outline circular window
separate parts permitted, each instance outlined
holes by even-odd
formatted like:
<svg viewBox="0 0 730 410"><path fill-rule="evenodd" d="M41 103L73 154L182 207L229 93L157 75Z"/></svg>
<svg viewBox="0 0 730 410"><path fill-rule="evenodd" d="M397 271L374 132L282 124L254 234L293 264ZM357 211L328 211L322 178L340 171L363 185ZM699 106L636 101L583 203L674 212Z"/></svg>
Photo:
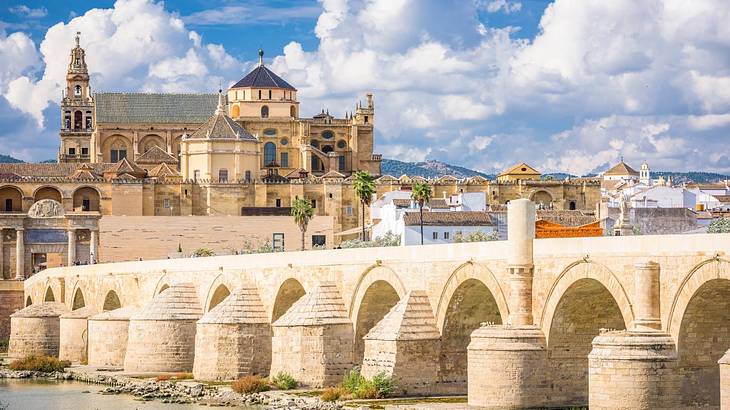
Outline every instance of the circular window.
<svg viewBox="0 0 730 410"><path fill-rule="evenodd" d="M346 148L347 146L347 144L345 140L339 140L337 143L337 148L342 149Z"/></svg>
<svg viewBox="0 0 730 410"><path fill-rule="evenodd" d="M527 171L527 168L523 167L522 166L521 171L525 172L523 171Z"/></svg>
<svg viewBox="0 0 730 410"><path fill-rule="evenodd" d="M328 130L329 131L323 131L321 135L322 135L322 138L326 139L330 139L334 138L334 134L333 132Z"/></svg>
<svg viewBox="0 0 730 410"><path fill-rule="evenodd" d="M280 145L284 146L288 144L288 140L285 138L284 138L280 140Z"/></svg>
<svg viewBox="0 0 730 410"><path fill-rule="evenodd" d="M276 129L265 129L263 132L264 135L269 136L276 136L277 132Z"/></svg>

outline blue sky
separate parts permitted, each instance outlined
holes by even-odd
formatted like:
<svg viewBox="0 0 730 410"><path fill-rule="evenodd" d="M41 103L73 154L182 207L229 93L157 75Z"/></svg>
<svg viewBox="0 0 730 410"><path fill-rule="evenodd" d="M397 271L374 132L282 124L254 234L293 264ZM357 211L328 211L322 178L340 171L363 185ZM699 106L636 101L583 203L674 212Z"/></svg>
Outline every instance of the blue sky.
<svg viewBox="0 0 730 410"><path fill-rule="evenodd" d="M408 160L436 159L489 172L498 171L523 160L542 170L582 174L604 168L623 156L636 167L646 159L653 169L730 171L730 27L730 3L720 0L644 0L582 0L382 0L166 1L142 0L46 2L9 0L0 5L0 138L1 151L30 161L53 158L58 147L58 101L74 33L80 29L89 60L93 89L112 91L208 91L235 83L255 63L258 46L265 48L267 64L299 89L303 115L312 115L324 108L340 117L368 92L376 94L376 150L387 157Z"/></svg>

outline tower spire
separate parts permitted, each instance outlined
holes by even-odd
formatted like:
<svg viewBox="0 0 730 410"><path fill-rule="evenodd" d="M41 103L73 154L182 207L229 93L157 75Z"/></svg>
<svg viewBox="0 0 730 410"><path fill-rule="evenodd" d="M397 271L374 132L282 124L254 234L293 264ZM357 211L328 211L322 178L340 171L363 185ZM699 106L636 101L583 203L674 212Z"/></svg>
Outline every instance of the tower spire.
<svg viewBox="0 0 730 410"><path fill-rule="evenodd" d="M259 66L263 66L264 64L263 58L264 54L264 52L263 48L259 48L258 52L259 58Z"/></svg>
<svg viewBox="0 0 730 410"><path fill-rule="evenodd" d="M225 113L224 102L222 91L222 89L219 89L218 92L219 93L218 100L218 105L216 110L216 114L220 114Z"/></svg>
<svg viewBox="0 0 730 410"><path fill-rule="evenodd" d="M81 32L77 30L75 39L76 45L76 47L80 47L80 38Z"/></svg>

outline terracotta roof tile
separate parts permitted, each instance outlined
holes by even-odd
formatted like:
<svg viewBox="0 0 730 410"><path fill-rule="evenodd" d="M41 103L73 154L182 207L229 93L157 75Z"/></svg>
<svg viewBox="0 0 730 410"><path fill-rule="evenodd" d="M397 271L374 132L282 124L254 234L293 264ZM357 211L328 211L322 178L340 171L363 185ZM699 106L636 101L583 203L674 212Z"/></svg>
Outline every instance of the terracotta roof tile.
<svg viewBox="0 0 730 410"><path fill-rule="evenodd" d="M96 119L97 123L202 123L207 120L217 107L217 94L178 94L156 93L117 93L99 92L94 95L95 101Z"/></svg>
<svg viewBox="0 0 730 410"><path fill-rule="evenodd" d="M483 211L446 211L442 212L423 212L423 224L429 226L492 226L494 225L488 213ZM403 215L404 223L407 226L420 225L420 212L408 212Z"/></svg>

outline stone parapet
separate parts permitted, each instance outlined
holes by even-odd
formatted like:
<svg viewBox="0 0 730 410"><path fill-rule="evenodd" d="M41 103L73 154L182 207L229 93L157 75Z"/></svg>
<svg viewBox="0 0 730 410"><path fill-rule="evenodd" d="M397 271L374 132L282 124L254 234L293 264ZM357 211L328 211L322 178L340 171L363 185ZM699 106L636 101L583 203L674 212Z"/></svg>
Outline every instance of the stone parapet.
<svg viewBox="0 0 730 410"><path fill-rule="evenodd" d="M522 408L541 407L545 405L550 384L546 372L547 366L547 357L545 336L539 328L528 326L522 327L483 325L472 333L468 351L468 405L482 408Z"/></svg>
<svg viewBox="0 0 730 410"><path fill-rule="evenodd" d="M594 409L624 409L628 410L651 409L681 409L680 380L676 370L677 356L674 342L670 335L658 332L612 331L602 333L593 340L593 349L589 355L589 408Z"/></svg>

